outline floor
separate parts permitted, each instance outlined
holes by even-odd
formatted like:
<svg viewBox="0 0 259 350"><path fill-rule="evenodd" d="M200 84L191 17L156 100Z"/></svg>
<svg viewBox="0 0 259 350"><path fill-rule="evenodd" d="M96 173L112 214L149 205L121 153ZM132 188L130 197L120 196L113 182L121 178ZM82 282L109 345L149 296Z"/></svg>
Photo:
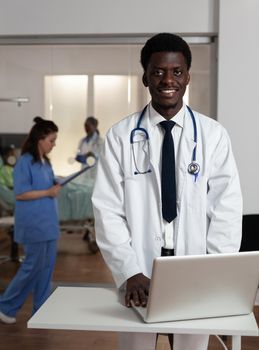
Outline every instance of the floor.
<svg viewBox="0 0 259 350"><path fill-rule="evenodd" d="M30 318L31 304L31 300L28 300L20 312L17 316L17 323L14 325L8 325L0 324L0 350L75 350L117 350L117 339L116 334L109 332L60 331L50 330L39 330L27 329L26 322ZM99 284L113 284L112 278L110 273L106 267L100 253L92 254L88 249L87 243L83 239L83 232L73 233L74 234L63 233L59 243L58 256L53 280L55 285L74 285ZM11 262L0 263L0 291L3 291L19 266L19 262ZM244 337L242 340L242 350L254 350L259 349L259 337ZM0 231L0 255L8 253L9 249L9 238ZM157 350L169 350L167 337L159 335ZM209 350L219 350L224 348L215 337L210 336ZM259 305L255 309L258 324L259 322ZM230 348L230 338L227 338L226 345Z"/></svg>

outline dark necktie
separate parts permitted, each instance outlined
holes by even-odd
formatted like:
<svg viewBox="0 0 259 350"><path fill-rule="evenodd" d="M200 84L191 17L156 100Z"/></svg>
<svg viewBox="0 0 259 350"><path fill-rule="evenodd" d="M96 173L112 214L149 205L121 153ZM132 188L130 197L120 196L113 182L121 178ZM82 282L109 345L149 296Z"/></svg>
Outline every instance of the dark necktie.
<svg viewBox="0 0 259 350"><path fill-rule="evenodd" d="M175 124L173 121L164 121L159 123L165 131L162 149L162 164L161 181L162 203L162 214L164 219L169 223L174 220L177 215L176 204L176 191L175 168L175 164L174 143L171 131Z"/></svg>

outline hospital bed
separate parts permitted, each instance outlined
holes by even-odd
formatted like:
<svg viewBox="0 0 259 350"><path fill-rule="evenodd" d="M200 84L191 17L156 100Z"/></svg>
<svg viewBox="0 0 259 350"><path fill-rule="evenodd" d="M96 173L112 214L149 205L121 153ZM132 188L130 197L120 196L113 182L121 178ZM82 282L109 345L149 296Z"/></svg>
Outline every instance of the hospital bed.
<svg viewBox="0 0 259 350"><path fill-rule="evenodd" d="M14 240L13 238L14 218L13 216L8 216L4 217L0 217L0 230L1 234L3 233L9 235L11 242L9 255L0 255L0 264L5 262L12 261L21 261L22 259L23 258L19 256L19 249L18 245Z"/></svg>
<svg viewBox="0 0 259 350"><path fill-rule="evenodd" d="M83 239L87 242L90 252L95 253L99 250L96 243L95 239L94 230L94 218L92 204L91 200L93 189L94 184L94 180L87 177L82 176L75 179L63 186L59 194L58 199L58 206L60 222L62 231L71 232L80 232L84 231L84 235Z"/></svg>
<svg viewBox="0 0 259 350"><path fill-rule="evenodd" d="M0 186L0 230L1 234L7 234L10 238L11 242L9 255L0 255L0 263L11 261L19 261L18 245L13 239L14 217L13 219L14 197L13 191L1 185Z"/></svg>
<svg viewBox="0 0 259 350"><path fill-rule="evenodd" d="M95 253L99 250L95 241L94 228L94 219L91 198L93 189L94 181L90 178L85 179L81 177L73 180L62 187L62 188L57 199L58 203L58 208L61 230L61 232L70 232L68 233L80 232L84 233L83 239L87 244L90 252ZM13 219L12 215L14 208L14 204L15 200L13 191L0 185L0 227L6 232L13 229ZM7 225L6 218L7 216L8 218L9 225ZM12 259L14 259L14 252L12 252Z"/></svg>

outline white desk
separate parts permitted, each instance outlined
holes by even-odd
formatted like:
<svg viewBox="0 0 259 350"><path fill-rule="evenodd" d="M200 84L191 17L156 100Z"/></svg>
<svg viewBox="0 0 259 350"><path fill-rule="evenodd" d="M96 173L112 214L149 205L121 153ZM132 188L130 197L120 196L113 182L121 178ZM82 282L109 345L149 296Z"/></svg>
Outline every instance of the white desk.
<svg viewBox="0 0 259 350"><path fill-rule="evenodd" d="M76 330L128 332L164 333L203 334L213 334L228 335L232 336L232 350L241 350L241 336L259 336L258 327L253 313L247 315L230 317L171 322L146 324L139 319L133 309L129 309L119 303L115 289L111 288L77 287L58 287L40 309L28 322L28 328Z"/></svg>

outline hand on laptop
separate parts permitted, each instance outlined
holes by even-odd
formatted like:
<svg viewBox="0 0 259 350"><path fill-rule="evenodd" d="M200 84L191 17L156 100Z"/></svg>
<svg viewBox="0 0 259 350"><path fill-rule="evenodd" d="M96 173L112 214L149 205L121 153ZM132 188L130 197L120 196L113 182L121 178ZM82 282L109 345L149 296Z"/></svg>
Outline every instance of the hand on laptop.
<svg viewBox="0 0 259 350"><path fill-rule="evenodd" d="M132 303L136 306L140 306L145 307L147 304L149 287L150 283L150 279L145 276L141 273L140 273L131 277L127 280L126 289L125 300L125 304L127 307L131 307Z"/></svg>

